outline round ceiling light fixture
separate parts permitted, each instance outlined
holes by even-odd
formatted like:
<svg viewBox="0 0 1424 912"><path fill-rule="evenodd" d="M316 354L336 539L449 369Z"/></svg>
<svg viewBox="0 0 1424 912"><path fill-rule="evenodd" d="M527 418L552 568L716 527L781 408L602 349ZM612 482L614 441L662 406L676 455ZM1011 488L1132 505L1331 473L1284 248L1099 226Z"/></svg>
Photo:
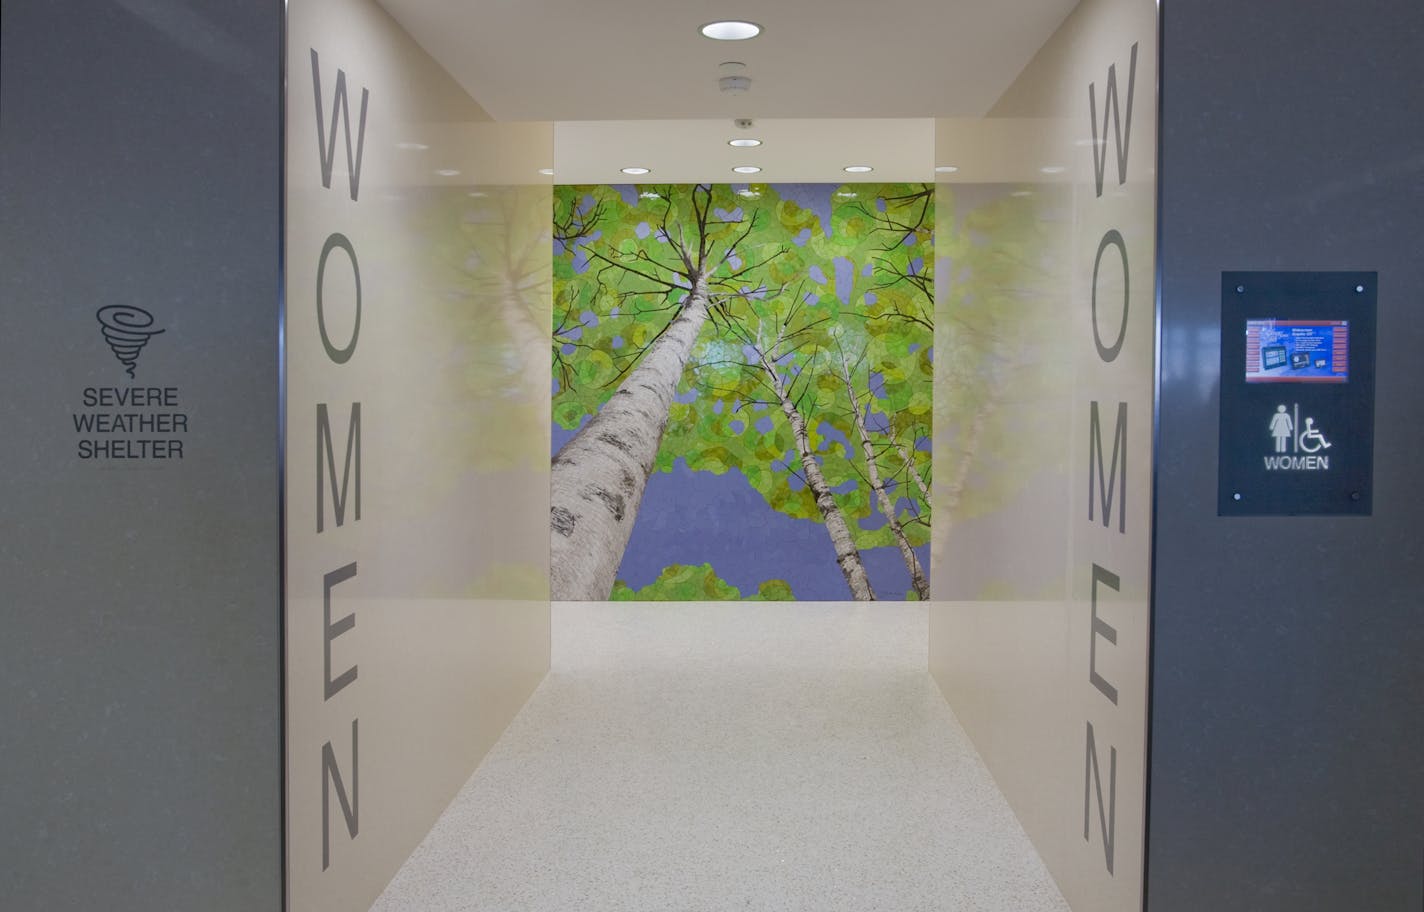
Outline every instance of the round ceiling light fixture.
<svg viewBox="0 0 1424 912"><path fill-rule="evenodd" d="M1067 167L1060 165L1050 165L1039 168L1040 172L1046 175L1054 175L1063 173L1067 171Z"/></svg>
<svg viewBox="0 0 1424 912"><path fill-rule="evenodd" d="M543 168L538 170L538 174L545 176L553 176L555 172L553 168Z"/></svg>
<svg viewBox="0 0 1424 912"><path fill-rule="evenodd" d="M439 169L434 172L437 175L443 177L452 177L460 175L460 170L446 168L444 169Z"/></svg>
<svg viewBox="0 0 1424 912"><path fill-rule="evenodd" d="M405 151L424 151L430 148L428 144L412 141L403 141L396 144L398 149Z"/></svg>
<svg viewBox="0 0 1424 912"><path fill-rule="evenodd" d="M760 34L762 30L761 26L747 21L729 20L709 23L701 26L700 31L703 36L714 40L735 41L745 40L753 38Z"/></svg>
<svg viewBox="0 0 1424 912"><path fill-rule="evenodd" d="M934 169L936 173L955 173L960 169L956 166L948 165L938 166Z"/></svg>
<svg viewBox="0 0 1424 912"><path fill-rule="evenodd" d="M762 141L758 139L746 138L739 138L728 141L728 145L737 148L747 148L756 147L762 145Z"/></svg>
<svg viewBox="0 0 1424 912"><path fill-rule="evenodd" d="M762 170L759 166L744 165L742 166L737 166L732 169L735 173L742 174L753 174L758 173Z"/></svg>
<svg viewBox="0 0 1424 912"><path fill-rule="evenodd" d="M866 165L852 165L844 168L843 170L848 173L867 173L873 171L873 167Z"/></svg>
<svg viewBox="0 0 1424 912"><path fill-rule="evenodd" d="M645 167L625 167L620 170L625 174L636 176L644 175L650 173L650 169Z"/></svg>

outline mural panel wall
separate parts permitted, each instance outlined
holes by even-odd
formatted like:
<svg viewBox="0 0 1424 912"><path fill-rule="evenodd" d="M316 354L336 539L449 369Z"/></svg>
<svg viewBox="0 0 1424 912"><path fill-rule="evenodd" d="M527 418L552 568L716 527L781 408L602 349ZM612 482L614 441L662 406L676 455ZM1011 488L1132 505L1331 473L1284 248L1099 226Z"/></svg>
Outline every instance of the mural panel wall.
<svg viewBox="0 0 1424 912"><path fill-rule="evenodd" d="M540 680L549 663L547 539L548 473L547 327L549 323L549 190L536 171L553 157L549 124L496 124L371 0L293 0L288 9L287 117L286 664L288 895L291 912L368 909Z"/></svg>
<svg viewBox="0 0 1424 912"><path fill-rule="evenodd" d="M1150 0L1083 0L985 119L938 123L936 161L949 168L940 191L998 196L993 218L968 216L980 249L941 244L936 310L938 389L935 454L935 598L930 611L930 665L935 676L1074 910L1133 912L1142 908L1153 441L1157 6ZM940 206L939 230L947 234L959 215Z"/></svg>
<svg viewBox="0 0 1424 912"><path fill-rule="evenodd" d="M551 537L553 597L557 599L926 599L929 587L935 194L930 184L562 186L554 194L553 437Z"/></svg>

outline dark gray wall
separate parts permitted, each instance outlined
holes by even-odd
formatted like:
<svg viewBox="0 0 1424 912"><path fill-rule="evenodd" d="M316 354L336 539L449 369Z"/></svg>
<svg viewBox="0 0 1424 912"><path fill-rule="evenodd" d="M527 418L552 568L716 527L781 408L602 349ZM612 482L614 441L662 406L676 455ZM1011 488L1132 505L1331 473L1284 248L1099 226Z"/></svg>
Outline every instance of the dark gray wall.
<svg viewBox="0 0 1424 912"><path fill-rule="evenodd" d="M1235 910L1418 912L1424 905L1424 560L1421 554L1424 440L1424 5L1415 0L1373 0L1345 5L1321 0L1245 4L1230 0L1164 2L1161 246L1163 343L1158 484L1148 883L1149 912L1231 912ZM1215 511L1220 272L1233 269L1371 269L1380 273L1374 504L1373 518L1218 518Z"/></svg>
<svg viewBox="0 0 1424 912"><path fill-rule="evenodd" d="M0 28L0 443L0 906L8 910L276 910L280 904L278 357L281 3L138 0L5 0ZM128 386L175 386L190 424L181 461L94 462L77 459L73 420L86 386ZM94 312L107 303L142 306L166 329L142 351L131 382L101 337Z"/></svg>

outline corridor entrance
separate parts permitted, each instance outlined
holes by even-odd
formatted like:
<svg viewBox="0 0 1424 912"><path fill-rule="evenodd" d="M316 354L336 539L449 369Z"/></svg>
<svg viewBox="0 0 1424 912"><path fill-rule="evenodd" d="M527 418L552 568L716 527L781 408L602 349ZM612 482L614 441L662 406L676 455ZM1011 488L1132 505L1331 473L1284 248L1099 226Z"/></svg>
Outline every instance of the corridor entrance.
<svg viewBox="0 0 1424 912"><path fill-rule="evenodd" d="M1141 908L1144 824L1155 258L1156 4L1131 0L964 6L896 0L870 24L848 5L789 2L764 11L755 37L719 42L700 32L721 10L473 5L456 11L417 0L295 0L288 6L286 284L286 866L289 909L937 908L1131 910Z"/></svg>

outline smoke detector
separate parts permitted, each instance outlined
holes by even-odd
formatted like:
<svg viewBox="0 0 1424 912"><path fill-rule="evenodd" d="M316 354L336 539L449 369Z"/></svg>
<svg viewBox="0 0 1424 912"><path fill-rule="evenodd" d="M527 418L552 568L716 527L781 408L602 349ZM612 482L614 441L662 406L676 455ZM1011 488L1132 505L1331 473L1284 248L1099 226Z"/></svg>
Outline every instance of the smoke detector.
<svg viewBox="0 0 1424 912"><path fill-rule="evenodd" d="M754 124L752 118L736 118L733 122L736 127L740 129L751 129Z"/></svg>
<svg viewBox="0 0 1424 912"><path fill-rule="evenodd" d="M745 63L740 61L725 61L719 64L719 71L721 75L718 81L719 89L723 94L743 94L749 90L752 81L744 74L747 68Z"/></svg>

